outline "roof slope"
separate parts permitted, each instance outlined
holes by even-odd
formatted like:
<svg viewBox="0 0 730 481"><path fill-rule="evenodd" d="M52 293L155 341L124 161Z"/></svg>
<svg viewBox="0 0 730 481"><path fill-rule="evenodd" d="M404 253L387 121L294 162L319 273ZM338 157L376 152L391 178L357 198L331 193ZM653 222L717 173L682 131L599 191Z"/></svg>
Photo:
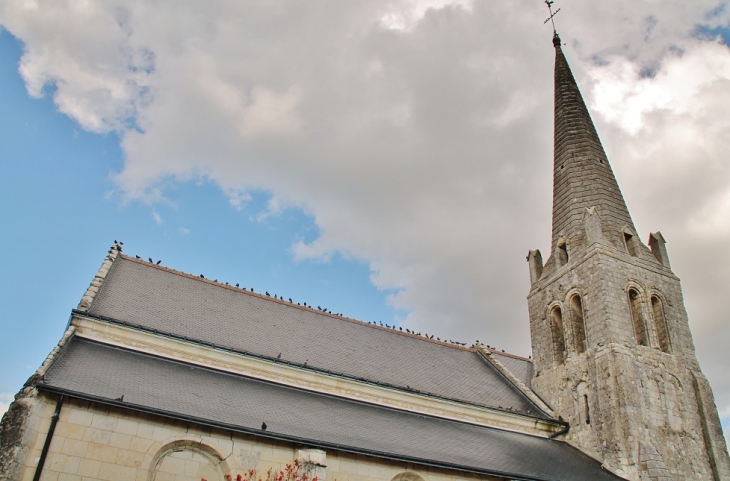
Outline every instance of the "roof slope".
<svg viewBox="0 0 730 481"><path fill-rule="evenodd" d="M633 228L633 223L595 127L577 84L562 50L560 39L556 34L553 42L556 50L555 62L554 141L553 222L552 228L553 248L561 231L569 238L579 235L583 230L582 220L585 209L596 206L603 221L613 226L618 230L627 225Z"/></svg>
<svg viewBox="0 0 730 481"><path fill-rule="evenodd" d="M376 455L446 467L460 467L475 471L506 475L520 479L576 481L590 479L596 481L620 479L600 469L600 464L563 442L414 414L295 389L153 357L76 338L72 340L46 374L40 388L183 419L189 419L271 437L366 454ZM265 433L258 429L263 421L269 426ZM124 403L112 401L124 395Z"/></svg>
<svg viewBox="0 0 730 481"><path fill-rule="evenodd" d="M281 361L304 365L313 368L483 406L508 409L533 416L547 417L518 390L473 350L454 347L314 311L200 279L121 256L115 261L88 312L92 315L111 318L185 338L196 340L275 359L281 352Z"/></svg>

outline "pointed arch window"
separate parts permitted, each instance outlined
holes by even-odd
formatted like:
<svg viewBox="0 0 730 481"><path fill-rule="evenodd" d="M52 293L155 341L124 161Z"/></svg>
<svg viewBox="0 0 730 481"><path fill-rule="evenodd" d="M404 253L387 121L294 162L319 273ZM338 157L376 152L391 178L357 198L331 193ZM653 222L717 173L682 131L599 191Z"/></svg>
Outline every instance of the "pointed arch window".
<svg viewBox="0 0 730 481"><path fill-rule="evenodd" d="M662 301L658 296L654 295L651 298L652 311L660 348L664 352L669 353L671 349L671 344Z"/></svg>
<svg viewBox="0 0 730 481"><path fill-rule="evenodd" d="M640 345L647 346L649 345L647 329L642 312L641 297L638 291L634 288L630 289L628 295L636 342Z"/></svg>
<svg viewBox="0 0 730 481"><path fill-rule="evenodd" d="M581 297L577 294L571 297L569 304L572 323L573 338L575 346L574 346L577 353L583 353L586 349L586 335L584 318L584 314Z"/></svg>
<svg viewBox="0 0 730 481"><path fill-rule="evenodd" d="M559 306L555 306L550 312L550 320L552 335L554 354L554 358L557 363L560 364L564 363L565 353L565 339L564 334L562 312Z"/></svg>

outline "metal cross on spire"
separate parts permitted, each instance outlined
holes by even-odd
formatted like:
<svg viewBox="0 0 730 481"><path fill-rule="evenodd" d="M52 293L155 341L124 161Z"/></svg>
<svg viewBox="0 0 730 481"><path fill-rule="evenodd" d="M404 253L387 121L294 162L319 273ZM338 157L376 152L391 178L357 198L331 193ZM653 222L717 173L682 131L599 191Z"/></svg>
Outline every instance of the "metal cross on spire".
<svg viewBox="0 0 730 481"><path fill-rule="evenodd" d="M550 12L550 17L544 21L544 25L545 24L549 21L551 21L553 27L554 33L557 37L557 33L554 21L554 18L561 9L559 7L554 13L552 10L552 6L554 2L554 0L545 0L546 5L547 5Z"/></svg>

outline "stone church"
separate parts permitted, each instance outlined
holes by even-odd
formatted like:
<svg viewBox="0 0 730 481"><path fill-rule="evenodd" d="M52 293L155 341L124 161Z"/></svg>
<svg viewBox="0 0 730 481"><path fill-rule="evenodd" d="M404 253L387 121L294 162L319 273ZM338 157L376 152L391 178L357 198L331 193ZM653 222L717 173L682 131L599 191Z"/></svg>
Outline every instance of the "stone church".
<svg viewBox="0 0 730 481"><path fill-rule="evenodd" d="M678 278L673 274L662 234L651 234L647 247L638 236L594 126L556 35L554 182L551 253L545 263L539 250L528 253L531 289L527 298L534 360L498 352L477 342L469 347L356 320L167 268L122 254L121 244L114 244L71 317L61 341L16 397L0 426L0 480L220 481L240 473L280 471L297 460L303 475L323 481L374 481L498 480L561 481L730 480L730 464L712 391L697 362Z"/></svg>

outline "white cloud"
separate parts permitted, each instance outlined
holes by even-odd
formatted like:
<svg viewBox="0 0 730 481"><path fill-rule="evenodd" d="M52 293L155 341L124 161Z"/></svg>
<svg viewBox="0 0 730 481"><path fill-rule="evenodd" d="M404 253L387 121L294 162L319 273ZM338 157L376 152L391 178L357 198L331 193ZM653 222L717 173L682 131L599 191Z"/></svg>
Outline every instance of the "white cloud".
<svg viewBox="0 0 730 481"><path fill-rule="evenodd" d="M6 413L14 397L12 394L8 393L0 393L0 418L2 417L4 413Z"/></svg>
<svg viewBox="0 0 730 481"><path fill-rule="evenodd" d="M156 224L160 225L161 224L163 223L163 220L161 216L158 211L154 210L152 210L151 215Z"/></svg>
<svg viewBox="0 0 730 481"><path fill-rule="evenodd" d="M526 251L540 246L545 253L550 233L552 132L552 48L546 10L534 1L497 2L382 0L342 2L212 2L169 5L138 1L83 2L6 0L0 4L0 24L26 43L20 71L32 95L39 95L52 84L57 107L92 132L119 131L126 161L115 180L129 198L160 199L169 180L205 179L217 183L236 209L248 201L250 190L270 191L272 198L264 217L293 206L313 216L322 234L314 242L292 246L296 258L327 259L335 253L368 262L375 286L396 290L389 302L410 312L403 322L421 331L442 332L465 342L476 338L521 354L529 354ZM713 385L721 411L730 408L730 381L724 371L730 363L730 329L721 313L729 312L730 260L721 255L730 241L730 94L730 51L716 41L696 39L697 26L729 25L730 14L713 0L646 2L619 0L612 2L574 2L556 17L571 66L585 94L642 238L660 228L667 239L674 270L682 278L698 356Z"/></svg>

